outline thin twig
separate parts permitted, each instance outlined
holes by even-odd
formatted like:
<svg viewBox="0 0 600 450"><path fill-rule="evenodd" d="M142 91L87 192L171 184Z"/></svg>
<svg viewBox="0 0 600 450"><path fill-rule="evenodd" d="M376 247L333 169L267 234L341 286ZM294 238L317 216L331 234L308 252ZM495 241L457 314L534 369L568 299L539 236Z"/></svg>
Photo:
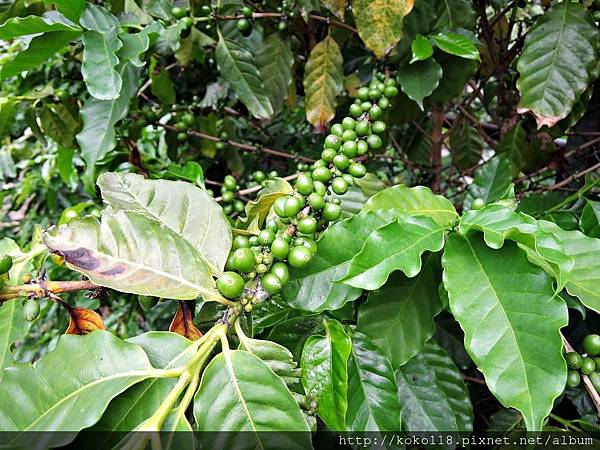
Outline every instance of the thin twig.
<svg viewBox="0 0 600 450"><path fill-rule="evenodd" d="M19 297L27 297L31 296L39 298L47 297L48 293L57 294L65 292L70 292L82 290L93 290L100 287L89 281L85 280L86 281L45 281L41 282L15 286L6 286L0 290L0 302Z"/></svg>
<svg viewBox="0 0 600 450"><path fill-rule="evenodd" d="M261 190L265 186L260 185L253 187L238 191L236 194L238 197L243 196L257 192ZM296 179L300 174L301 173L298 173L284 177L283 178L284 180L289 181ZM223 197L218 197L214 200L218 201L221 201Z"/></svg>
<svg viewBox="0 0 600 450"><path fill-rule="evenodd" d="M284 158L298 160L312 163L316 160L307 157L269 148L268 147L258 146L237 142L230 139L223 142L233 147L252 152L260 152ZM216 142L221 141L219 137L193 130L184 131L189 135ZM175 127L168 124L164 124L156 123L156 125L175 131L180 131Z"/></svg>
<svg viewBox="0 0 600 450"><path fill-rule="evenodd" d="M357 30L353 27L347 24L331 18L322 16L315 14L310 14L309 18L319 21L341 28L345 29L353 33L358 34ZM274 18L279 18L286 17L286 13L268 12L260 12L258 13L253 13L252 17L253 19ZM229 16L216 16L215 18L218 20L238 20L244 18L244 15L231 15Z"/></svg>

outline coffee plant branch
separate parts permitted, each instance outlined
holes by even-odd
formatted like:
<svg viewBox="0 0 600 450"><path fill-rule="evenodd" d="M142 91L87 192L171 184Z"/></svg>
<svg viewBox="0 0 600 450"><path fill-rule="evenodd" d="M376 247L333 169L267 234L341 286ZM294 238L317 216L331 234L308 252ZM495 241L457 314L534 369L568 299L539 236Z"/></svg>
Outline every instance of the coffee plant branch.
<svg viewBox="0 0 600 450"><path fill-rule="evenodd" d="M593 385L588 375L581 373L581 377L583 381L585 387L587 391L591 398L596 410L597 415L600 421L600 394L596 390ZM567 352L575 352L575 350L570 344L564 336L562 336L563 343L565 348Z"/></svg>

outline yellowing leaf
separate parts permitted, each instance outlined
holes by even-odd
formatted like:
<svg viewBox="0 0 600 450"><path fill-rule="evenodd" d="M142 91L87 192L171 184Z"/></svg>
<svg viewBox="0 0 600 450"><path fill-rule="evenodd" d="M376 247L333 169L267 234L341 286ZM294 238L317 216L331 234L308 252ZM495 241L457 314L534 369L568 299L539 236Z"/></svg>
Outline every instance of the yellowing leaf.
<svg viewBox="0 0 600 450"><path fill-rule="evenodd" d="M85 335L96 330L104 330L106 328L100 315L91 309L77 307L70 309L70 322L65 334L72 334Z"/></svg>
<svg viewBox="0 0 600 450"><path fill-rule="evenodd" d="M169 331L173 332L192 340L196 340L203 336L202 335L201 331L196 328L193 323L193 319L190 305L184 301L180 301L178 305L177 311L169 327Z"/></svg>
<svg viewBox="0 0 600 450"><path fill-rule="evenodd" d="M345 12L346 0L321 0L321 4L333 14L338 18L343 21L345 16Z"/></svg>
<svg viewBox="0 0 600 450"><path fill-rule="evenodd" d="M343 85L343 59L338 45L332 37L328 36L313 48L306 64L304 79L306 116L309 123L315 126L318 131L322 131L335 115L336 97L341 93Z"/></svg>
<svg viewBox="0 0 600 450"><path fill-rule="evenodd" d="M354 17L359 35L367 47L380 59L384 56L396 45L403 35L403 20L405 16L409 14L414 5L414 0L355 0L352 5Z"/></svg>

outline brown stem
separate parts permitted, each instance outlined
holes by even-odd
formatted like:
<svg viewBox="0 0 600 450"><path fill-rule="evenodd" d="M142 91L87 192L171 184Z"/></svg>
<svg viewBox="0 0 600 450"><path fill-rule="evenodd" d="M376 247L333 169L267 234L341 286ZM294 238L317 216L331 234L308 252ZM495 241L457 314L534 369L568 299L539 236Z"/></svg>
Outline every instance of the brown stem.
<svg viewBox="0 0 600 450"><path fill-rule="evenodd" d="M320 21L337 27L342 28L357 34L357 30L353 27L349 25L329 17L326 17L315 14L310 14L310 18L314 20ZM260 12L258 13L253 13L252 17L253 19L274 18L280 18L285 16L285 13L269 12ZM245 17L242 15L232 15L228 16L216 16L216 20L239 20Z"/></svg>
<svg viewBox="0 0 600 450"><path fill-rule="evenodd" d="M242 143L231 140L227 140L228 145L244 150L254 152L260 152L288 159L296 159L302 161L314 163L315 160L300 155L296 155L278 150L272 149L267 147L257 146ZM189 135L216 142L221 140L219 137L204 133L192 130L184 131ZM167 129L175 131L180 131L175 127L168 124L164 124L156 123L157 126L161 126Z"/></svg>
<svg viewBox="0 0 600 450"><path fill-rule="evenodd" d="M600 421L600 396L596 390L588 376L582 373L581 375L585 388L590 396L595 407L597 415ZM562 336L563 343L567 352L575 352L574 348L570 344L564 336Z"/></svg>
<svg viewBox="0 0 600 450"><path fill-rule="evenodd" d="M441 168L443 135L444 111L442 107L438 105L433 107L432 114L432 161L434 177L432 184L432 190L438 194L440 190L441 180Z"/></svg>
<svg viewBox="0 0 600 450"><path fill-rule="evenodd" d="M88 281L45 281L40 283L36 283L14 286L6 286L0 290L0 302L1 302L19 297L27 297L31 296L39 298L45 298L49 293L53 294L57 294L65 292L70 292L82 290L93 290L100 287Z"/></svg>

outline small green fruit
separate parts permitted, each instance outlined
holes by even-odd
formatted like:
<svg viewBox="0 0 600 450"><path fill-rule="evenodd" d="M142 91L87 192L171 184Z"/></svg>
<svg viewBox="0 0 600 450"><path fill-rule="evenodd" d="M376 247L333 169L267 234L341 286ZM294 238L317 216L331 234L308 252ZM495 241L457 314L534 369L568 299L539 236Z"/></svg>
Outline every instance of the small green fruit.
<svg viewBox="0 0 600 450"><path fill-rule="evenodd" d="M25 300L23 303L23 311L22 309L23 316L26 321L31 322L36 319L39 315L40 311L40 306L38 301L34 300Z"/></svg>
<svg viewBox="0 0 600 450"><path fill-rule="evenodd" d="M217 279L217 287L221 294L228 298L233 299L239 297L242 293L244 289L244 281L242 277L238 274L234 272L225 272Z"/></svg>
<svg viewBox="0 0 600 450"><path fill-rule="evenodd" d="M586 336L583 340L583 348L584 352L591 356L595 356L600 354L600 336L597 334L591 334Z"/></svg>

